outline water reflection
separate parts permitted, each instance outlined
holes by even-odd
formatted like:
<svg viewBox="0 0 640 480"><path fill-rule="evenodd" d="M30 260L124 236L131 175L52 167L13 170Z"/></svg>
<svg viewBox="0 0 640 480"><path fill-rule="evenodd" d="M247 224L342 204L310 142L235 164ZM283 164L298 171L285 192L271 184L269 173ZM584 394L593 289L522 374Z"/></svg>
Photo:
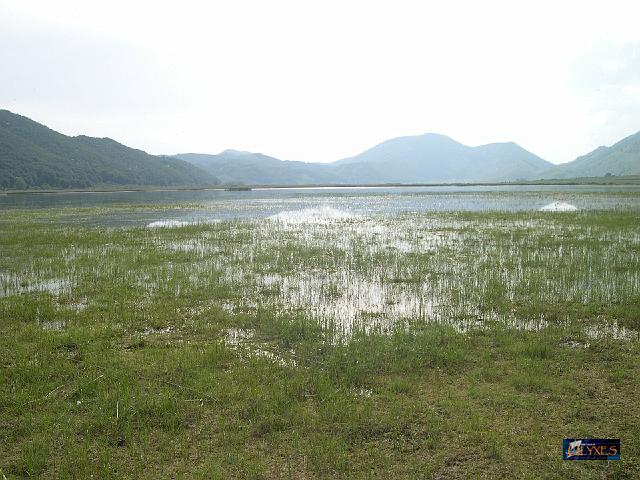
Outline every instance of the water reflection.
<svg viewBox="0 0 640 480"><path fill-rule="evenodd" d="M565 212L576 211L579 209L577 207L571 204L565 202L557 201L544 206L544 207L540 208L540 211Z"/></svg>
<svg viewBox="0 0 640 480"><path fill-rule="evenodd" d="M296 220L297 212L327 209L335 209L350 215L396 215L404 212L481 211L535 211L555 202L565 202L581 210L600 209L640 209L640 186L564 186L415 187L295 189L256 190L244 192L205 191L138 192L46 194L15 194L0 196L0 209L16 208L105 207L100 213L80 217L72 212L67 215L64 211L54 221L112 226L145 226L154 222L192 222L235 219L254 219L279 216L288 211L283 221Z"/></svg>

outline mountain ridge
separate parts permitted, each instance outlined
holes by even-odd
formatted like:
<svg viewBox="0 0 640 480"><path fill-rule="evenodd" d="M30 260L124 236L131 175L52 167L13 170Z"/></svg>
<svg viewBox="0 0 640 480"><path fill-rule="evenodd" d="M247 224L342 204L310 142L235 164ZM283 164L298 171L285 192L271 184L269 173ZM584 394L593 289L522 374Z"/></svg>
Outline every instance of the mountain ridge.
<svg viewBox="0 0 640 480"><path fill-rule="evenodd" d="M572 178L588 176L625 175L635 175L640 174L640 131L623 138L611 146L600 146L588 153L578 157L573 161L558 165L553 169L547 172L543 172L544 178L549 178L548 175L554 175L558 178Z"/></svg>
<svg viewBox="0 0 640 480"><path fill-rule="evenodd" d="M84 135L72 136L64 135L26 117L4 110L0 110L0 189L90 188L100 186L159 186L163 187L178 186L204 186L219 183L216 178L191 164L170 156L153 156L141 150L131 148L107 137L99 138Z"/></svg>
<svg viewBox="0 0 640 480"><path fill-rule="evenodd" d="M628 136L611 146L602 146L565 164L554 165L513 142L496 142L473 147L465 145L443 134L431 133L388 139L356 155L327 163L311 163L279 159L265 154L229 149L216 154L184 153L171 156L150 154L127 146L107 137L100 138L81 135L73 137L61 134L26 117L0 109L0 189L86 188L108 186L200 187L218 184L288 185L333 184L338 185L496 182L578 178L640 174L640 132Z"/></svg>
<svg viewBox="0 0 640 480"><path fill-rule="evenodd" d="M224 157L225 178L238 183L271 184L309 184L316 183L349 184L487 182L496 181L517 181L595 177L610 175L640 175L640 131L623 139L610 147L602 146L565 164L555 165L526 150L515 142L497 142L471 147L464 145L443 134L429 133L419 135L398 137L384 141L356 155L324 164L284 161L261 154L226 150L217 155L191 154L196 156L212 158ZM285 170L287 164L296 165L298 169L308 169L303 176L284 175L268 178L257 175L248 180L236 167L233 157L239 158L238 152L242 157L243 167L258 163L263 156L269 159L270 164ZM439 147L429 155L417 148L421 143ZM215 173L216 162L209 163L205 162L200 166ZM322 173L322 178L317 178L318 171ZM400 144L400 150L394 150Z"/></svg>
<svg viewBox="0 0 640 480"><path fill-rule="evenodd" d="M204 154L177 154L178 158L189 161L228 182L255 184L287 184L331 183L338 184L379 183L409 183L454 181L495 181L534 177L536 172L549 168L551 164L512 142L507 142L470 147L460 143L443 134L427 133L420 135L397 137L380 143L357 155L328 163L312 163L285 161L261 154L231 150L226 150L216 155ZM278 174L259 173L258 171L267 167L279 170ZM246 169L252 169L251 175Z"/></svg>

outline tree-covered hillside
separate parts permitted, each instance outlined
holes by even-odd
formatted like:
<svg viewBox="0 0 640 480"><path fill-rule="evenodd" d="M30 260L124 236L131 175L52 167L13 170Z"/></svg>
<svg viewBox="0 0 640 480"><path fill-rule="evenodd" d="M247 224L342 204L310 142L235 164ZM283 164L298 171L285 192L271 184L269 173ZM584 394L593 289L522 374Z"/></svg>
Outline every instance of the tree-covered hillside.
<svg viewBox="0 0 640 480"><path fill-rule="evenodd" d="M140 150L132 149L106 137L102 139L83 136L71 137L61 134L27 118L5 110L0 110L0 189L55 188L88 188L98 186L203 186L218 183L216 178L191 164L172 157L150 155Z"/></svg>
<svg viewBox="0 0 640 480"><path fill-rule="evenodd" d="M612 175L619 176L636 175L640 174L640 131L623 139L610 147L602 146L587 154L578 158L574 161L559 165L548 171L543 172L542 178L565 178L590 177Z"/></svg>

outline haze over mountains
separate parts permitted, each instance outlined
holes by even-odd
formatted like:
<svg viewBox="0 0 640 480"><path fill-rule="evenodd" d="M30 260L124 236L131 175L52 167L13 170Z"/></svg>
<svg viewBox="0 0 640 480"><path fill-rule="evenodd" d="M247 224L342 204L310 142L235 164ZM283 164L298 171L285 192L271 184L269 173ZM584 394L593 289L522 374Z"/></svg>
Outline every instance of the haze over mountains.
<svg viewBox="0 0 640 480"><path fill-rule="evenodd" d="M283 161L260 154L228 150L217 155L195 154L178 154L178 158L188 161L215 175L224 182L234 182L250 184L287 184L342 183L346 184L455 182L498 181L533 178L539 173L554 166L513 143L492 144L476 147L470 147L457 142L446 136L437 134L425 134L417 136L400 137L386 141L356 156L325 164Z"/></svg>
<svg viewBox="0 0 640 480"><path fill-rule="evenodd" d="M630 136L610 147L602 147L569 163L558 165L551 164L514 143L496 143L473 147L466 146L446 136L432 133L394 138L381 143L355 156L330 163L308 163L297 161L284 161L258 153L226 150L217 155L189 153L172 156L156 156L128 147L108 138L70 137L56 132L25 117L0 109L0 189L121 187L128 186L191 187L213 186L219 183L257 185L424 183L469 182L492 182L517 180L556 179L611 175L640 175L640 132Z"/></svg>
<svg viewBox="0 0 640 480"><path fill-rule="evenodd" d="M340 181L333 171L327 164L309 163L294 161L284 161L258 153L244 152L233 150L226 150L217 155L201 154L180 154L176 157L191 163L210 173L217 172L216 177L225 183L264 184L272 185L281 184L345 183Z"/></svg>
<svg viewBox="0 0 640 480"><path fill-rule="evenodd" d="M269 185L286 184L316 184L320 183L341 184L420 183L469 182L494 182L519 180L558 179L612 175L640 175L640 132L622 140L611 147L600 147L593 152L566 164L556 165L546 161L512 142L490 144L474 147L464 145L446 136L432 133L414 136L399 137L386 141L352 157L325 164L284 161L261 154L228 150L216 155L202 154L180 154L176 157L192 163L221 179L225 183L236 183Z"/></svg>
<svg viewBox="0 0 640 480"><path fill-rule="evenodd" d="M496 181L520 178L530 178L542 169L548 168L552 165L522 148L514 143L500 143L471 147L459 143L446 136L431 133L417 136L400 137L386 141L356 156L338 161L334 164L348 175L352 175L364 168L371 180L377 182L383 179L393 182L402 183L419 182Z"/></svg>

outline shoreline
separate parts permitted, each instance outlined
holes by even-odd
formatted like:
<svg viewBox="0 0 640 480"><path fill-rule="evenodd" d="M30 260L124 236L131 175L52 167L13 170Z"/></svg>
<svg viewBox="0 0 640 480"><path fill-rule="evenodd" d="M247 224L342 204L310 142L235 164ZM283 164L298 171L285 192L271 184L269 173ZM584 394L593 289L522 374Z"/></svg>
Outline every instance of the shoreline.
<svg viewBox="0 0 640 480"><path fill-rule="evenodd" d="M0 195L47 194L74 194L83 193L88 194L111 193L136 193L198 191L231 191L236 192L258 190L296 189L320 189L377 188L414 188L447 187L509 186L607 186L625 186L640 185L640 176L633 176L617 177L623 181L616 182L607 177L589 177L565 180L559 179L539 180L515 182L450 182L428 183L400 183L348 184L318 184L244 185L240 186L236 185L213 186L207 187L147 187L72 189L20 190L0 191Z"/></svg>

